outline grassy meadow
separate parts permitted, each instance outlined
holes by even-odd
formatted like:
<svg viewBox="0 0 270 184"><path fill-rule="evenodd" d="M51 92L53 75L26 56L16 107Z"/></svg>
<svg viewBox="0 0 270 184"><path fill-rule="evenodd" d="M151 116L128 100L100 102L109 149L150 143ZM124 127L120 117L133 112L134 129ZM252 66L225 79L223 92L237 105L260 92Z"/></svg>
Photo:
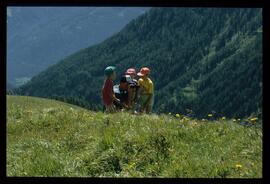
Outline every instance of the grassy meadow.
<svg viewBox="0 0 270 184"><path fill-rule="evenodd" d="M101 112L93 112L78 107L53 100L21 96L7 96L7 176L35 176L70 177L155 177L206 178L262 178L262 135L261 120L254 119L250 122L255 126L242 126L239 120L233 120L224 118L217 120L202 120L192 119L178 114L174 115L165 114L157 115L134 115L124 112L112 114L105 114Z"/></svg>

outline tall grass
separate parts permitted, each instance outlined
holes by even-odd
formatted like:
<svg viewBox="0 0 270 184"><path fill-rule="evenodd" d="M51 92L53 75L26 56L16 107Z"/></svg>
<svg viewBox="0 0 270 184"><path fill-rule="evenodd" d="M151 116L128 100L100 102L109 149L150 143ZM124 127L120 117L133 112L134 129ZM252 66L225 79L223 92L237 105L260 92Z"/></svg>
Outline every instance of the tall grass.
<svg viewBox="0 0 270 184"><path fill-rule="evenodd" d="M106 114L93 112L74 106L51 100L29 97L7 96L7 176L63 176L68 177L72 176L79 177L179 177L184 178L189 177L246 178L262 178L262 131L260 127L253 126L247 127L231 120L204 121L186 118L177 118L167 115L144 115L138 116L125 113Z"/></svg>

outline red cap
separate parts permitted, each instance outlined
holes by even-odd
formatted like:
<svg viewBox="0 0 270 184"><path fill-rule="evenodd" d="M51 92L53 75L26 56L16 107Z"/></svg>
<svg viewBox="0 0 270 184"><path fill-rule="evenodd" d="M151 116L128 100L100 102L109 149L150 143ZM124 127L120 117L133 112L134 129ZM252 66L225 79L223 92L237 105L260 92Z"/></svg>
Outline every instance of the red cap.
<svg viewBox="0 0 270 184"><path fill-rule="evenodd" d="M141 68L140 72L136 75L140 76L145 76L145 75L150 73L150 69L146 67L142 67L144 68Z"/></svg>

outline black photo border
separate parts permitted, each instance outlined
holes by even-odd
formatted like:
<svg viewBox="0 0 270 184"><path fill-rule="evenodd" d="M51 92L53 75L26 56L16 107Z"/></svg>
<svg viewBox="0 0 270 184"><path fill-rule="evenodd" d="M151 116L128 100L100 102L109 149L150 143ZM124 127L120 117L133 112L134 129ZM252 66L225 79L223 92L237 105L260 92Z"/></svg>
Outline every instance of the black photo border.
<svg viewBox="0 0 270 184"><path fill-rule="evenodd" d="M0 183L17 183L21 184L44 183L107 183L116 183L145 182L162 183L166 182L171 183L245 183L249 184L254 183L270 183L269 159L270 155L268 148L270 139L269 136L269 128L267 108L267 102L270 102L268 95L269 93L267 86L267 79L269 56L269 45L270 41L269 34L270 36L269 27L270 23L269 14L270 9L267 5L267 0L254 0L250 1L246 0L174 0L176 1L168 0L72 0L0 0L1 9L0 10L1 17L0 21L1 27L1 44L0 48L1 62L1 94L1 107L0 140L1 144L0 153ZM225 7L248 8L263 8L263 179L214 179L210 178L206 179L202 178L136 178L89 178L61 177L6 177L6 145L7 147L6 138L6 105L6 7L10 6L104 6L118 6L125 7L123 6L144 7Z"/></svg>

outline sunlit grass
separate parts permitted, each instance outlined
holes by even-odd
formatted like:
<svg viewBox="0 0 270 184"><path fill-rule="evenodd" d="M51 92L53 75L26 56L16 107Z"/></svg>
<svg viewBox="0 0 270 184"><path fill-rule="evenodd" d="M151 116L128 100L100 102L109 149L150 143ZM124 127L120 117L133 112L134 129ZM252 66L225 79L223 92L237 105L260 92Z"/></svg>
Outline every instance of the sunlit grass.
<svg viewBox="0 0 270 184"><path fill-rule="evenodd" d="M7 176L60 176L95 177L208 177L248 178L262 177L262 131L260 127L252 126L241 126L239 122L224 118L217 120L200 120L174 114L148 115L133 115L123 112L112 114L104 114L100 112L92 112L81 108L56 101L29 97L7 96ZM251 117L247 121L257 124L260 120Z"/></svg>

